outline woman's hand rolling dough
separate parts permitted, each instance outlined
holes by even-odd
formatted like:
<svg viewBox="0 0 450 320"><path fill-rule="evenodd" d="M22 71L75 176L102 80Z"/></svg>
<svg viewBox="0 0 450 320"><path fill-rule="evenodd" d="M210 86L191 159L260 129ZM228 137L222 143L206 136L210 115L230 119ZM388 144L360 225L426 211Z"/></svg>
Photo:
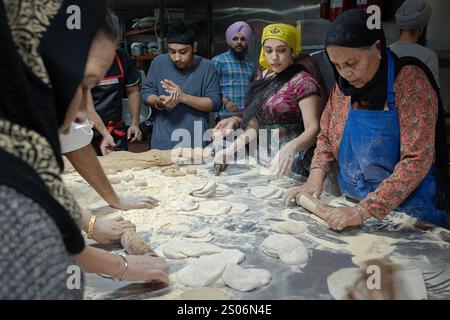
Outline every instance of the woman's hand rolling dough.
<svg viewBox="0 0 450 320"><path fill-rule="evenodd" d="M296 143L293 140L282 147L276 155L271 162L270 171L271 175L278 176L276 177L286 176L290 173L295 156L298 152Z"/></svg>
<svg viewBox="0 0 450 320"><path fill-rule="evenodd" d="M282 203L284 207L288 207L295 198L297 204L299 204L299 199L301 195L306 194L312 195L315 198L319 199L323 191L323 186L326 174L326 172L321 169L312 169L307 182L301 186L289 189L285 194L283 198Z"/></svg>
<svg viewBox="0 0 450 320"><path fill-rule="evenodd" d="M364 221L372 217L371 213L366 209L359 205L353 208L346 207L330 208L326 210L326 216L324 220L334 230L340 231L346 228L351 227L358 226L364 223Z"/></svg>
<svg viewBox="0 0 450 320"><path fill-rule="evenodd" d="M330 227L332 229L337 231L341 231L346 228L351 227L358 226L362 224L361 216L358 212L358 209L354 208L344 207L340 207L336 208L330 208L326 210L326 216L324 220Z"/></svg>
<svg viewBox="0 0 450 320"><path fill-rule="evenodd" d="M121 217L117 217L112 219L104 218L97 218L94 225L93 235L92 236L94 240L101 244L109 244L119 242L123 233L128 230L136 230L136 226L128 220L125 220Z"/></svg>
<svg viewBox="0 0 450 320"><path fill-rule="evenodd" d="M127 255L126 258L128 263L128 267L127 271L123 280L132 281L140 281L162 283L160 284L168 285L169 281L168 277L170 268L167 262L163 259L159 257L154 257L143 255L144 256ZM117 275L117 277L122 276L123 272Z"/></svg>

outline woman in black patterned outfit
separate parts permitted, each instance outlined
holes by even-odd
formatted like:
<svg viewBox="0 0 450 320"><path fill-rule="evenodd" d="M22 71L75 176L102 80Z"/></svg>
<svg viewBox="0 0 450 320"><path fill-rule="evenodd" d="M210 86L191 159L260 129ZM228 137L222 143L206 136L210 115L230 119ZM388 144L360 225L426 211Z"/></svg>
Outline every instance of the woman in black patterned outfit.
<svg viewBox="0 0 450 320"><path fill-rule="evenodd" d="M0 0L0 215L0 299L78 299L83 297L83 285L82 272L76 272L79 263L85 271L104 273L117 279L167 282L168 265L160 258L131 256L124 258L85 245L81 232L81 209L65 187L60 176L63 166L58 133L67 133L72 122L84 122L87 116L85 99L90 89L102 79L113 59L116 43L116 34L104 0L89 1L35 0ZM77 19L82 24L77 29Z"/></svg>

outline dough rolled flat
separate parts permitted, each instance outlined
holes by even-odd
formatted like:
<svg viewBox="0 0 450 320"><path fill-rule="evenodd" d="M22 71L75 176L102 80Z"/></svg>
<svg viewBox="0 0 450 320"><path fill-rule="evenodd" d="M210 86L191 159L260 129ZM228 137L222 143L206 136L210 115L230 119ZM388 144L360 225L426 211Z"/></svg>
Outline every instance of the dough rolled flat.
<svg viewBox="0 0 450 320"><path fill-rule="evenodd" d="M234 264L228 264L224 271L222 275L222 279L226 285L233 289L243 292L247 292L259 287L262 282L259 278L257 273L251 271Z"/></svg>
<svg viewBox="0 0 450 320"><path fill-rule="evenodd" d="M225 263L219 260L203 257L189 265L177 272L177 279L183 284L189 287L195 288L202 287L206 287L216 282L221 276L226 267Z"/></svg>

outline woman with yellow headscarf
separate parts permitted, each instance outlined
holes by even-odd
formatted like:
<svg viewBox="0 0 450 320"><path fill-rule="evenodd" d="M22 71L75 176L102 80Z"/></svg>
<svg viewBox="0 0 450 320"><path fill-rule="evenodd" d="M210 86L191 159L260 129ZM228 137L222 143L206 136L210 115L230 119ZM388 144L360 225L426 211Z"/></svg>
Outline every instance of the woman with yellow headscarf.
<svg viewBox="0 0 450 320"><path fill-rule="evenodd" d="M255 81L249 90L246 101L246 106L241 116L239 116L224 120L216 126L216 131L221 128L240 128L245 131L226 149L217 153L215 161L220 162L233 156L236 151L240 150L248 143L258 137L258 129L266 129L270 138L264 139L259 133L259 155L262 162L270 165L272 174L279 176L286 175L291 171L304 176L308 176L310 163L313 155L313 150L319 130L319 123L322 110L319 85L302 65L294 64L294 60L301 51L299 32L293 26L285 24L271 24L264 28L261 41L262 45L259 63L265 69L262 79ZM261 156L266 152L261 152L266 146L269 157L265 160ZM267 146L261 144L264 140L268 141ZM273 142L278 137L279 145Z"/></svg>

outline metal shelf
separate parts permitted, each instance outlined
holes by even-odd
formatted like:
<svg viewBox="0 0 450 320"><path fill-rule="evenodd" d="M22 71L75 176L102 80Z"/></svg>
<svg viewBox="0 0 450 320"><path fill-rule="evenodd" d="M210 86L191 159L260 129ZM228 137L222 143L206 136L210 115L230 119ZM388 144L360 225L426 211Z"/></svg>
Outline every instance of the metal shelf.
<svg viewBox="0 0 450 320"><path fill-rule="evenodd" d="M141 34L146 33L153 32L155 31L155 27L150 27L152 28L148 28L137 30L132 30L125 33L124 34L125 37L127 37ZM156 27L157 30L159 30L159 27Z"/></svg>
<svg viewBox="0 0 450 320"><path fill-rule="evenodd" d="M134 60L152 60L158 55L152 54L154 53L149 53L149 54L138 56L131 56L131 59Z"/></svg>

